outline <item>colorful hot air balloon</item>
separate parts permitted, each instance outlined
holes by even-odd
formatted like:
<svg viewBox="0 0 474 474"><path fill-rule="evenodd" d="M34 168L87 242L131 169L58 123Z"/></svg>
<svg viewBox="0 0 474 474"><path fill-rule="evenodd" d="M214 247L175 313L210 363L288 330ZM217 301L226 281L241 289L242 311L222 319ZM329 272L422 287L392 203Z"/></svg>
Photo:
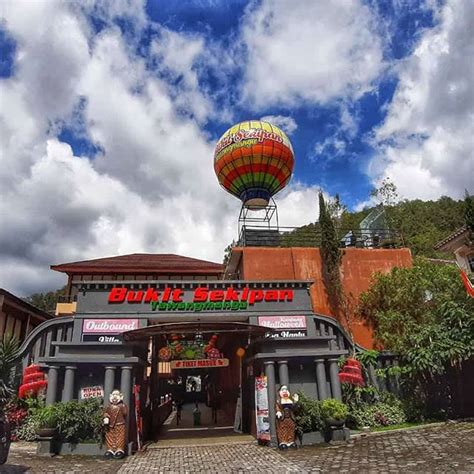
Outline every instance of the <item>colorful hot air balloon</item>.
<svg viewBox="0 0 474 474"><path fill-rule="evenodd" d="M272 196L281 190L290 180L294 163L294 155L292 146L287 136L281 129L267 122L252 120L239 123L225 132L219 140L216 146L214 158L214 168L220 184L230 193L238 197L248 209L265 207Z"/></svg>

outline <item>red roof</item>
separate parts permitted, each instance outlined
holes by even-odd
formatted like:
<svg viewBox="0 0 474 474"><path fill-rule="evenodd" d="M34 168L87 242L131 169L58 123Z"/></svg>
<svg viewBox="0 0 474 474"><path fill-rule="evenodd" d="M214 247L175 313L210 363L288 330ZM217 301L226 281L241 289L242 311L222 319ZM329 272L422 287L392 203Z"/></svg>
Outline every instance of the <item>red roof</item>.
<svg viewBox="0 0 474 474"><path fill-rule="evenodd" d="M221 264L172 254L132 254L126 255L53 265L50 269L61 272L77 274L81 273L98 274L129 274L133 273L150 274L179 274L214 275L223 273L225 267Z"/></svg>

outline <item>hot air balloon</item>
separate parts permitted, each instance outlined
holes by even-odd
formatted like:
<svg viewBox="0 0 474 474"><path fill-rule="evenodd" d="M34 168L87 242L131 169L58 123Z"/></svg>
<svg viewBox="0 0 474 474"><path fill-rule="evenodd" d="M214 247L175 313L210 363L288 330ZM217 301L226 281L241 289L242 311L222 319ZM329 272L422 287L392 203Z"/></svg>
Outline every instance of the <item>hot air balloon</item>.
<svg viewBox="0 0 474 474"><path fill-rule="evenodd" d="M214 158L214 168L220 184L227 191L241 200L247 209L260 209L268 205L271 198L284 187L290 180L294 164L294 155L291 143L286 135L280 128L267 122L256 120L250 120L234 125L222 135L216 146Z"/></svg>

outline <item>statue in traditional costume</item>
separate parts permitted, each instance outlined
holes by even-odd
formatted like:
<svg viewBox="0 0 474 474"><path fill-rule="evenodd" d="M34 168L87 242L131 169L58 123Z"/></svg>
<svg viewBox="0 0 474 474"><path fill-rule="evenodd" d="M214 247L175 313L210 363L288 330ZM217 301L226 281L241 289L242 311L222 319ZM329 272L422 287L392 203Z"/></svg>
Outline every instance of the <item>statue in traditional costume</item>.
<svg viewBox="0 0 474 474"><path fill-rule="evenodd" d="M297 394L291 396L289 389L286 385L282 385L278 393L279 397L276 404L276 416L277 420L276 425L277 430L278 446L281 449L286 449L290 447L296 447L295 435L296 429L296 424L294 412L299 398Z"/></svg>
<svg viewBox="0 0 474 474"><path fill-rule="evenodd" d="M121 458L125 456L126 440L126 427L128 411L127 407L123 402L123 394L118 390L113 390L109 397L110 403L104 410L103 418L103 422L106 427L105 436L107 450L105 454L108 457Z"/></svg>

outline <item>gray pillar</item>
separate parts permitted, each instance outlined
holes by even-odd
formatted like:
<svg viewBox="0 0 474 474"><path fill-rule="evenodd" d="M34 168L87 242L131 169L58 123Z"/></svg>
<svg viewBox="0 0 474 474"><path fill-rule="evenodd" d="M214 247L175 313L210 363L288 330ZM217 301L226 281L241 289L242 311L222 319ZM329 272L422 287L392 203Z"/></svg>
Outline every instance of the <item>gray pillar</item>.
<svg viewBox="0 0 474 474"><path fill-rule="evenodd" d="M375 371L375 368L371 363L368 367L369 380L372 385L378 390L379 390L379 383L378 378Z"/></svg>
<svg viewBox="0 0 474 474"><path fill-rule="evenodd" d="M131 402L132 382L132 366L125 366L121 368L121 385L120 389L123 395L123 402L127 405L129 412L131 411L130 402Z"/></svg>
<svg viewBox="0 0 474 474"><path fill-rule="evenodd" d="M377 377L378 381L379 388L381 391L385 391L387 390L387 386L385 378L383 375ZM383 369L384 365L382 359L379 358L379 359L377 363L377 369Z"/></svg>
<svg viewBox="0 0 474 474"><path fill-rule="evenodd" d="M388 369L390 368L392 364L390 359L386 359L384 362L383 367L386 371L386 377L385 381L386 389L388 392L393 393L394 391L393 389L392 376L388 374L387 368Z"/></svg>
<svg viewBox="0 0 474 474"><path fill-rule="evenodd" d="M316 375L318 392L318 396L319 400L324 400L328 398L327 389L327 384L325 367L325 363L324 359L315 359L316 367Z"/></svg>
<svg viewBox="0 0 474 474"><path fill-rule="evenodd" d="M48 372L48 377L47 381L48 383L47 387L46 400L46 405L51 405L56 402L57 387L58 381L58 374L59 368L54 366L50 366Z"/></svg>
<svg viewBox="0 0 474 474"><path fill-rule="evenodd" d="M128 410L128 419L126 425L126 434L127 446L129 446L129 435L129 428L131 423L133 410L131 406L132 384L132 372L133 368L130 366L123 366L121 369L121 387L120 389L123 395L123 403L127 406ZM126 448L126 454L128 454L128 450Z"/></svg>
<svg viewBox="0 0 474 474"><path fill-rule="evenodd" d="M114 366L106 366L105 368L104 387L104 405L108 405L107 404L109 400L110 393L113 391L115 382L115 373L116 367Z"/></svg>
<svg viewBox="0 0 474 474"><path fill-rule="evenodd" d="M64 382L64 386L62 398L62 401L65 402L71 401L74 397L75 374L76 366L66 366L65 371Z"/></svg>
<svg viewBox="0 0 474 474"><path fill-rule="evenodd" d="M338 400L342 400L342 395L340 381L338 375L339 371L337 359L329 359L329 364L330 378L332 397Z"/></svg>
<svg viewBox="0 0 474 474"><path fill-rule="evenodd" d="M278 361L279 379L279 381L280 385L289 385L289 378L288 361L284 360L285 361Z"/></svg>
<svg viewBox="0 0 474 474"><path fill-rule="evenodd" d="M265 374L267 378L267 390L268 394L269 414L271 441L272 446L277 444L276 427L276 413L275 409L276 403L275 373L275 367L273 361L268 361L264 362L265 368Z"/></svg>

